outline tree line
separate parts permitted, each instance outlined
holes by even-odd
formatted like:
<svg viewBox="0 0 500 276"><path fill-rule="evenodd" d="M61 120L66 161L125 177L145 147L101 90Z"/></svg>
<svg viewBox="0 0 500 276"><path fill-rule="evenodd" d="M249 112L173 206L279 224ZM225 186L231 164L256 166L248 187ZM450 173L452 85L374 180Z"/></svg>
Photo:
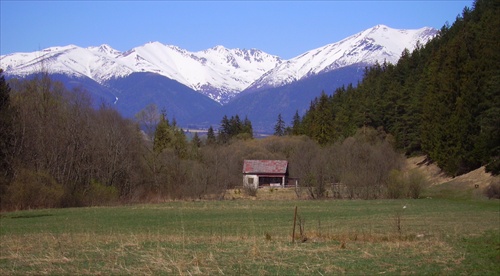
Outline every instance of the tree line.
<svg viewBox="0 0 500 276"><path fill-rule="evenodd" d="M253 139L251 122L246 118L242 120L237 116L223 117L217 132L211 126L207 135L201 137L196 133L189 138L173 119L169 120L166 110L160 110L154 105L149 105L136 115L135 120L125 119L111 107L104 104L95 109L88 94L80 89L67 90L61 83L51 80L47 74L40 74L31 79L11 80L7 83L0 71L0 174L0 205L3 210L58 207L66 207L139 202L155 202L174 199L224 199L227 189L242 185L241 169L245 159L285 159L290 161L290 175L300 178L301 188L309 198L371 198L413 196L403 180L396 182L406 187L406 192L391 193L391 173L401 170L403 158L393 149L393 139L381 129L364 128L351 138L323 147L306 135L272 136L262 139ZM342 192L333 188L342 182Z"/></svg>
<svg viewBox="0 0 500 276"><path fill-rule="evenodd" d="M1 137L1 155L2 155L0 192L2 206L11 206L17 208L60 207L87 205L100 196L105 200L130 193L133 189L132 184L141 177L135 162L140 155L141 138L133 124L123 118L113 109L105 105L96 110L92 106L90 98L87 93L78 89L69 92L61 83L52 81L45 73L30 80L22 81L14 80L7 84L2 74L0 81L0 92L2 100L0 129Z"/></svg>
<svg viewBox="0 0 500 276"><path fill-rule="evenodd" d="M452 27L446 24L435 38L425 45L418 44L412 52L405 50L396 65L384 62L366 69L363 79L356 86L350 85L336 89L332 96L324 93L313 101L303 117L296 115L288 132L307 135L322 145L331 144L351 136L361 127L382 128L394 136L397 148L403 151L408 155L425 154L449 175L456 176L485 165L488 171L498 175L500 171L500 53L497 48L500 43L500 19L497 15L500 11L499 1L485 0L476 0L472 9L464 8L462 15L457 17ZM282 128L277 125L278 133L282 133Z"/></svg>

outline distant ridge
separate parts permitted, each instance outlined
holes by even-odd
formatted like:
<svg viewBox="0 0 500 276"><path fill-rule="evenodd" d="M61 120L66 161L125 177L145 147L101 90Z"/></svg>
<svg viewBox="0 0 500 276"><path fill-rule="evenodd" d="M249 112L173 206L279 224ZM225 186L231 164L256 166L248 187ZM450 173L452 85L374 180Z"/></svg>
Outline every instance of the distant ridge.
<svg viewBox="0 0 500 276"><path fill-rule="evenodd" d="M323 91L329 94L342 85L355 84L362 78L364 68L378 62L396 63L404 49L413 50L417 43L424 44L437 34L437 30L428 27L414 30L396 30L380 24L339 41L307 52L287 61L257 49L228 49L220 45L203 51L191 52L178 47L157 42L151 42L124 52L120 52L105 44L94 47L83 48L73 45L52 47L31 53L14 53L0 57L0 65L5 71L6 79L33 75L43 68L52 76L70 88L80 87L89 91L95 103L106 103L114 106L123 116L131 118L149 104L156 104L159 109L165 109L170 117L175 117L179 124L203 127L218 124L223 116L239 114L241 118L248 116L257 131L269 132L279 113L288 124L296 110L302 115L308 107L310 102Z"/></svg>
<svg viewBox="0 0 500 276"><path fill-rule="evenodd" d="M405 48L412 50L418 42L423 44L436 35L437 30L428 27L414 30L396 30L383 25L378 25L339 41L307 52L289 60L285 60L256 49L228 49L222 46L217 46L200 52L191 52L172 45L165 45L159 42L151 42L124 52L120 52L105 44L94 47L82 48L75 45L52 47L29 53L16 53L0 56L0 63L8 76L25 76L36 72L41 68L47 68L50 72L76 77L87 77L102 85L110 80L125 77L136 72L148 72L165 76L207 96L213 100L223 104L227 103L237 94L245 90L256 90L282 86L315 75L359 63L371 64L384 61L395 63Z"/></svg>
<svg viewBox="0 0 500 276"><path fill-rule="evenodd" d="M405 48L412 51L418 43L424 44L437 34L437 30L427 27L414 30L403 30L393 29L383 25L376 26L351 36L338 42L314 49L296 57L281 63L254 82L247 90L255 90L272 87L278 87L315 75L360 63L367 64L381 63L385 61L391 63L396 63L400 57Z"/></svg>

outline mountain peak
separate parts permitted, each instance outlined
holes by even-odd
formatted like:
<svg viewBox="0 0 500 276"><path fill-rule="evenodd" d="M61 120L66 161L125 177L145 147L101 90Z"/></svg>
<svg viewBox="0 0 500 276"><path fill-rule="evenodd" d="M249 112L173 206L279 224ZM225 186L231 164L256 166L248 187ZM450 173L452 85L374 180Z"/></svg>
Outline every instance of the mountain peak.
<svg viewBox="0 0 500 276"><path fill-rule="evenodd" d="M101 44L103 45L97 46L98 47L92 46L87 48L88 50L97 52L102 54L119 55L121 54L121 52L112 48L110 45L106 44Z"/></svg>
<svg viewBox="0 0 500 276"><path fill-rule="evenodd" d="M393 29L384 25L376 25L376 26L353 35L338 42L314 49L280 64L270 71L265 74L251 85L247 90L257 90L265 88L282 86L301 79L327 72L344 67L357 64L373 64L376 62L385 62L396 63L405 48L413 50L418 41L424 44L438 32L434 29L424 28L413 30L403 30Z"/></svg>
<svg viewBox="0 0 500 276"><path fill-rule="evenodd" d="M42 53L55 52L61 52L78 48L78 46L71 44L70 45L62 46L55 46L43 49L44 50L41 50Z"/></svg>
<svg viewBox="0 0 500 276"><path fill-rule="evenodd" d="M146 45L154 45L161 46L165 46L164 44L158 41L150 41L145 44Z"/></svg>
<svg viewBox="0 0 500 276"><path fill-rule="evenodd" d="M376 30L380 29L384 30L391 29L393 29L383 24L379 24L370 29Z"/></svg>
<svg viewBox="0 0 500 276"><path fill-rule="evenodd" d="M397 62L404 48L413 49L417 41L425 43L436 34L436 30L427 27L416 30L397 30L384 25L378 25L340 41L312 50L286 61L257 49L228 49L220 44L203 51L191 52L173 45L166 45L154 40L125 52L118 51L106 44L94 47L83 48L73 45L51 47L37 52L12 54L0 57L0 62L8 75L27 75L36 72L41 65L48 65L49 73L60 73L73 76L85 76L100 83L105 83L111 79L124 77L136 72L150 72L167 77L204 94L220 103L224 103L243 90L282 86L291 82L354 64L372 64L378 61Z"/></svg>
<svg viewBox="0 0 500 276"><path fill-rule="evenodd" d="M211 50L222 53L225 52L229 51L228 50L228 49L221 45L217 45L213 47L209 50Z"/></svg>

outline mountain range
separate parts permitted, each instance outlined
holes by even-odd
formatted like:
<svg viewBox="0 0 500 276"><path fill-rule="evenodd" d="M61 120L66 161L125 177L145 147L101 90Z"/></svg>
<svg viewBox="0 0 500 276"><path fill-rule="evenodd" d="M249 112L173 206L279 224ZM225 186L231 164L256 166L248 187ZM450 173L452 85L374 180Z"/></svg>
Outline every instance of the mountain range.
<svg viewBox="0 0 500 276"><path fill-rule="evenodd" d="M398 30L382 25L378 25L334 43L314 49L288 60L269 54L257 49L228 49L220 45L203 51L191 52L175 46L151 42L124 52L117 51L108 45L84 48L73 45L53 47L30 53L16 53L0 56L0 65L8 79L26 77L44 70L70 88L81 87L89 91L95 101L113 104L125 117L131 117L149 104L154 103L161 109L165 108L169 116L175 117L180 125L195 127L204 127L219 123L223 115L248 116L257 131L270 131L280 112L285 120L290 120L295 112L304 113L310 102L323 91L330 94L338 87L351 83L355 84L361 79L366 66L384 62L396 63L404 49L413 50L417 43L424 44L437 34L437 30L428 27L411 30Z"/></svg>

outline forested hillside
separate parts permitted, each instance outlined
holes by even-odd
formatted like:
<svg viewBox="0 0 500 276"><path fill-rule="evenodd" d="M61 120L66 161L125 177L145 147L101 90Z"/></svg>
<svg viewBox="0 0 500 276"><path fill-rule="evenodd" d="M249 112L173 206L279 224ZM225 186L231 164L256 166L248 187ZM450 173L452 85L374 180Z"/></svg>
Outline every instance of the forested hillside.
<svg viewBox="0 0 500 276"><path fill-rule="evenodd" d="M322 144L332 143L352 135L358 128L366 126L383 129L395 137L397 147L409 155L424 153L448 174L455 176L485 165L488 171L498 174L500 169L500 19L500 2L492 0L477 0L471 9L466 7L453 24L443 26L438 36L425 45L418 45L413 52L404 51L396 65L382 63L366 69L363 80L356 87L350 86L337 89L333 96L323 95L312 102L309 109L301 119L300 124L295 123L292 132L307 135Z"/></svg>

